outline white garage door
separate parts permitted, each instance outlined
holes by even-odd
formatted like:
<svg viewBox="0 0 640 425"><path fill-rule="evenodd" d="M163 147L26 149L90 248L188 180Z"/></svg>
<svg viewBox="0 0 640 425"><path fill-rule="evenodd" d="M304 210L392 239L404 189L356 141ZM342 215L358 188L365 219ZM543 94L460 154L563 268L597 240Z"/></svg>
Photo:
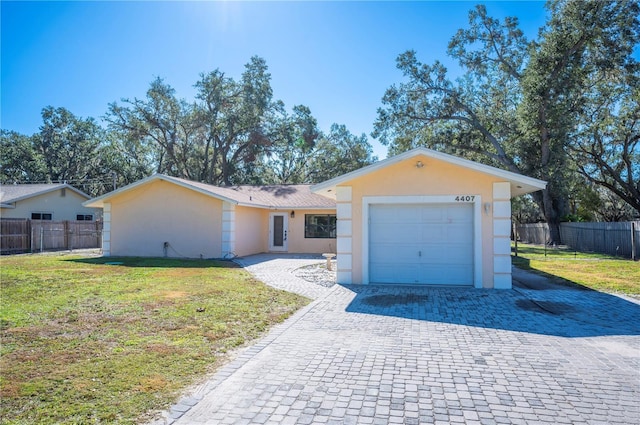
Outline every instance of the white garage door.
<svg viewBox="0 0 640 425"><path fill-rule="evenodd" d="M469 203L454 204L371 204L369 211L369 282L374 283L424 284L445 285L473 285L473 205Z"/></svg>

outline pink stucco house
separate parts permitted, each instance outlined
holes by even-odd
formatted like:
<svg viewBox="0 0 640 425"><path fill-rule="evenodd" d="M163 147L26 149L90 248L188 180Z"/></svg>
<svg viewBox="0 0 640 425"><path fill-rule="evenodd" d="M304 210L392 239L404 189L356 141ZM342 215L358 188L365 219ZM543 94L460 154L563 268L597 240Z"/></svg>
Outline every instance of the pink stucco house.
<svg viewBox="0 0 640 425"><path fill-rule="evenodd" d="M104 216L103 251L105 256L162 256L204 258L230 258L264 252L301 253L337 253L338 282L345 284L414 284L472 286L479 288L511 288L510 240L511 218L510 198L543 189L546 182L423 148L417 148L316 185L289 185L218 187L162 175L155 175L84 203L88 207L102 207Z"/></svg>

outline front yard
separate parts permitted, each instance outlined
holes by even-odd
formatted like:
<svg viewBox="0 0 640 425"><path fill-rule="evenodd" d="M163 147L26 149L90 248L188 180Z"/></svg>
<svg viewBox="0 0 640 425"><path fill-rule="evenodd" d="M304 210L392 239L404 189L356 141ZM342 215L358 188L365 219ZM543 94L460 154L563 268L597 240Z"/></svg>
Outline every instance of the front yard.
<svg viewBox="0 0 640 425"><path fill-rule="evenodd" d="M0 423L13 424L50 423L133 423L147 419L146 412L168 407L182 389L201 380L224 362L229 352L258 337L272 325L282 321L309 301L305 298L266 286L232 263L211 261L128 258L88 258L52 255L1 257L0 352Z"/></svg>
<svg viewBox="0 0 640 425"><path fill-rule="evenodd" d="M620 293L640 298L640 262L636 262L613 257L609 257L602 254L580 253L562 249L546 248L540 246L518 243L518 257L512 256L513 265L525 269L548 275L561 283L568 281L594 290L611 293Z"/></svg>

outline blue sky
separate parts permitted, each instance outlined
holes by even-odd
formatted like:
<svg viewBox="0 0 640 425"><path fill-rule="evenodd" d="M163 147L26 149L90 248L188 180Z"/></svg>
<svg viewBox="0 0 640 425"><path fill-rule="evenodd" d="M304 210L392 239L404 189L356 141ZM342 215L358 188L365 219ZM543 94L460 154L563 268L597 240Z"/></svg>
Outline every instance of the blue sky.
<svg viewBox="0 0 640 425"><path fill-rule="evenodd" d="M125 98L143 97L154 77L161 77L175 89L179 97L193 101L194 85L200 75L218 68L234 78L238 78L252 55L266 59L271 74L274 98L283 100L289 110L296 104L308 105L323 131L327 131L332 123L345 124L352 133L370 135L385 88L403 79L395 64L396 57L408 49L416 50L420 61L430 63L438 59L455 72L456 64L446 56L447 43L458 28L467 27L469 11L477 2L111 2L1 2L1 95L0 128L34 134L41 124L41 110L46 106L65 107L78 116L101 119L110 103ZM517 16L526 35L531 39L545 20L544 2L486 2L488 12L493 17ZM376 155L386 157L386 148L372 140Z"/></svg>

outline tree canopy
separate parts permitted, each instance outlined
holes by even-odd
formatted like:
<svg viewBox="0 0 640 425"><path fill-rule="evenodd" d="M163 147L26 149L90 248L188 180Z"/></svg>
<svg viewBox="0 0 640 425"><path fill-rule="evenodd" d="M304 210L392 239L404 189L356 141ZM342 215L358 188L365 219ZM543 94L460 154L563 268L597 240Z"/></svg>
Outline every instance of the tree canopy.
<svg viewBox="0 0 640 425"><path fill-rule="evenodd" d="M500 20L489 16L485 6L479 5L470 10L468 25L453 34L446 53L457 61L462 72L455 80L440 61L425 65L413 49L398 55L396 63L404 78L384 93L372 135L388 146L391 156L421 145L548 181L547 188L513 204L518 220L546 220L550 225L550 243L560 243L559 221L578 219L627 219L640 214L640 65L634 57L640 42L640 4L634 1L549 0L547 21L532 41L526 38L514 16ZM48 106L42 110L42 126L34 135L23 135L7 129L0 132L0 182L67 181L95 196L142 178L156 172L217 185L315 183L368 165L376 160L366 135L353 135L344 125L335 124L324 134L310 108L304 105L287 106L273 94L267 61L254 55L248 62L237 79L218 69L200 74L194 84L196 93L193 99L180 98L170 83L159 77L151 81L144 98L123 99L108 105L101 124L93 118L79 118L65 108Z"/></svg>
<svg viewBox="0 0 640 425"><path fill-rule="evenodd" d="M218 69L201 75L194 85L197 94L193 100L180 99L171 85L161 78L152 80L144 98L123 99L109 104L104 119L106 126L102 127L92 118L79 118L64 108L45 107L42 112L43 122L39 132L29 136L6 130L1 133L0 182L17 182L68 181L94 196L112 190L114 178L117 186L130 183L155 172L216 185L313 183L373 163L372 148L365 135L355 137L342 125L334 124L327 136L321 132L310 109L303 105L295 105L290 112L282 101L274 99L267 65L264 59L252 56L239 79L234 79Z"/></svg>
<svg viewBox="0 0 640 425"><path fill-rule="evenodd" d="M549 1L547 5L550 17L535 40L527 40L520 29L517 18L507 18L503 21L488 16L485 6L479 5L469 12L469 26L458 31L450 41L448 54L457 60L464 74L455 80L449 79L447 70L438 60L431 65L421 63L415 50L408 51L398 56L397 65L406 79L401 83L391 86L385 93L373 133L395 153L423 145L548 181L548 188L532 195L551 228L549 243L560 243L559 222L570 213L570 182L578 172L593 182L604 186L636 208L638 181L637 143L638 129L632 117L637 118L637 96L629 87L637 87L638 63L631 56L640 39L639 5L631 1L566 1ZM600 92L613 93L604 81L618 74L619 93L607 106ZM609 128L596 111L625 119L611 119ZM606 167L613 159L618 165Z"/></svg>

